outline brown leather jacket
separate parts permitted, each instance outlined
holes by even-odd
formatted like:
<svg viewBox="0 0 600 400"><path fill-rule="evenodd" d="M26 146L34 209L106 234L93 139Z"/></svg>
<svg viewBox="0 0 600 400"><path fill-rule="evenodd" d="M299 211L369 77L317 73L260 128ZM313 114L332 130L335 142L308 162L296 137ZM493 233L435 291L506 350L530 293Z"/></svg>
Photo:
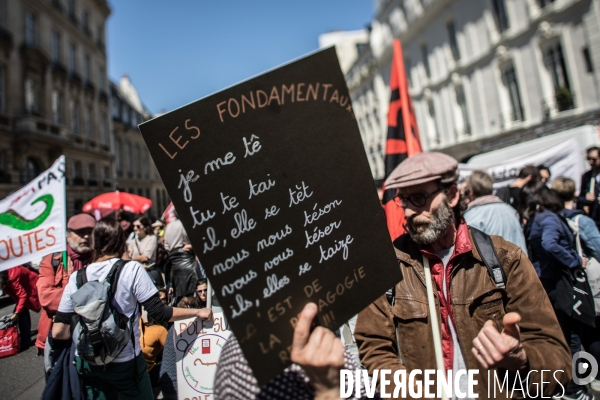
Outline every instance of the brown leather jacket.
<svg viewBox="0 0 600 400"><path fill-rule="evenodd" d="M501 393L498 384L494 396L493 371L489 371L492 385L488 384L488 371L481 367L471 352L472 342L487 320L493 320L500 332L503 326L502 319L506 312L518 312L521 317L520 324L521 340L529 362L529 396L538 398L542 379L544 395L549 396L563 391L557 380L565 387L571 378L571 356L552 307L531 263L519 247L498 236L492 236L493 243L507 276L506 289L498 288L486 269L469 233L469 237L473 248L471 254L465 254L451 273L450 293L458 339L467 368L479 370L475 392L483 399L491 398L504 399L511 395L506 388ZM358 315L355 334L361 360L372 376L374 369L391 369L392 373L397 370L436 369L435 357L421 253L416 243L406 233L394 242L403 278L395 287L395 306L391 307L386 296L382 296ZM506 371L496 371L501 386ZM515 390L513 394L515 398L523 398L523 392ZM395 328L396 324L400 345L398 351ZM516 376L508 374L510 387ZM436 289L435 298L439 316L439 304ZM436 386L432 386L432 392L436 393ZM423 380L423 374L416 379ZM386 392L391 393L388 385Z"/></svg>

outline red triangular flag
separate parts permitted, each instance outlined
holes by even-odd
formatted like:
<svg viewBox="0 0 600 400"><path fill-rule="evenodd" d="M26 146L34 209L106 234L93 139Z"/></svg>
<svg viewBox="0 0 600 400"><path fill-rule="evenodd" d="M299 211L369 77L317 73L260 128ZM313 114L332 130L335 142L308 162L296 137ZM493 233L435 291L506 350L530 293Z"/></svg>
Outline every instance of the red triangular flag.
<svg viewBox="0 0 600 400"><path fill-rule="evenodd" d="M393 52L390 82L391 97L388 114L388 128L385 157L385 180L391 173L404 159L422 151L421 143L411 97L408 92L408 88L401 45L399 40L395 39L393 43ZM403 210L393 200L395 189L386 190L384 184L382 202L385 212L389 233L393 241L405 232L404 226L405 220Z"/></svg>

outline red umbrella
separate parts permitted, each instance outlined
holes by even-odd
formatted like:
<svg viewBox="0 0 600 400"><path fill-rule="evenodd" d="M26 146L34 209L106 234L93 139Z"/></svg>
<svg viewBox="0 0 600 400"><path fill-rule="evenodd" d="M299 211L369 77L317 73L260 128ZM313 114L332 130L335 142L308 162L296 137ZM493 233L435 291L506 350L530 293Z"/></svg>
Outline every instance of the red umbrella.
<svg viewBox="0 0 600 400"><path fill-rule="evenodd" d="M150 199L137 195L124 192L115 191L113 192L104 193L94 198L83 206L83 212L91 213L94 209L103 210L112 210L116 211L120 209L135 214L141 214L147 211L152 206L152 202Z"/></svg>

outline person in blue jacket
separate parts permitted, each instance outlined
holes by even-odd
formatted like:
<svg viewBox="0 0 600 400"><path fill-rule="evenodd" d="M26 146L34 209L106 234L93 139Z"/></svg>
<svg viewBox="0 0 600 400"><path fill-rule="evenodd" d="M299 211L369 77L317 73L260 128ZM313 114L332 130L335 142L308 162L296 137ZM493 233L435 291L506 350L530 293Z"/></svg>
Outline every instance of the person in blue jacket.
<svg viewBox="0 0 600 400"><path fill-rule="evenodd" d="M574 236L565 219L560 213L563 209L563 202L557 194L539 181L531 185L526 185L522 191L522 207L521 214L527 221L524 231L530 250L529 255L540 279L551 300L552 300L552 293L560 279L560 269L565 267L570 268L578 268L584 266L587 261L578 255L574 241Z"/></svg>
<svg viewBox="0 0 600 400"><path fill-rule="evenodd" d="M564 177L557 177L552 183L551 187L564 202L564 208L561 212L564 217L575 222L578 227L582 249L585 255L600 261L600 233L593 219L585 215L582 210L575 209L575 194L576 188L574 180ZM579 352L582 342L586 351L594 356L597 361L600 360L600 321L599 310L596 310L595 329L587 328L579 335L572 335L571 340L571 347ZM589 386L594 390L600 392L600 369Z"/></svg>
<svg viewBox="0 0 600 400"><path fill-rule="evenodd" d="M523 188L521 194L521 214L527 221L524 229L529 248L529 256L554 308L557 318L566 340L570 345L572 353L576 352L580 344L579 338L583 332L582 324L557 308L557 284L561 278L561 268L586 268L587 258L579 256L575 244L575 238L562 213L564 206L563 201L555 191L550 189L541 182L536 182ZM572 382L566 389L563 399L592 399L586 388Z"/></svg>

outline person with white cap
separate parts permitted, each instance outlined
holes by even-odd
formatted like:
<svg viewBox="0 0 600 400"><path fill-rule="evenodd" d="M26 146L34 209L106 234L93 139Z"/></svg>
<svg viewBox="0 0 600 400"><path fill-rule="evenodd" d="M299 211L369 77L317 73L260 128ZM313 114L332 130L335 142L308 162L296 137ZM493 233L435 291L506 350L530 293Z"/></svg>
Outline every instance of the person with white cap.
<svg viewBox="0 0 600 400"><path fill-rule="evenodd" d="M509 398L516 382L523 386L517 394L541 391L546 396L561 392L560 383L564 386L571 377L571 357L551 305L531 263L520 248L498 236L489 236L467 225L462 216L465 207L457 187L457 161L446 154L431 152L414 155L402 162L390 175L385 184L386 188L397 189L395 201L405 212L407 232L393 242L403 277L388 294L382 296L359 314L355 331L361 361L371 375L375 369L402 370L439 370L444 371L479 370L473 392L480 398L487 398L495 376L501 381L508 374L509 388L495 394L496 398ZM453 385L455 396L458 391L466 393L467 376ZM552 370L554 379L541 375L540 370ZM487 375L492 371L499 375Z"/></svg>

